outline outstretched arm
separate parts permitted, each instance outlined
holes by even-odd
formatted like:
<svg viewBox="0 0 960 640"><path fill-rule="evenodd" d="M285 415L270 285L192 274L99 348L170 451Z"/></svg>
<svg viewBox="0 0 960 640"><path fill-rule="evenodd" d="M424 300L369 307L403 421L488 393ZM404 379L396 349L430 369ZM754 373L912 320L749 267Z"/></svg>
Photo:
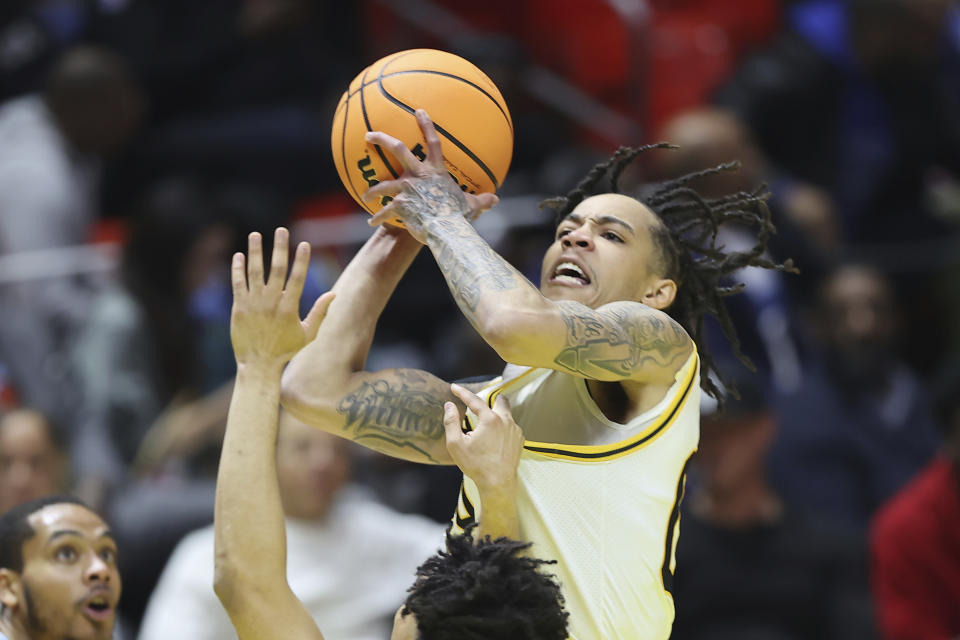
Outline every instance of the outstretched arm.
<svg viewBox="0 0 960 640"><path fill-rule="evenodd" d="M234 300L231 321L231 336L237 361L237 376L229 410L217 482L215 513L215 589L241 640L323 639L313 619L288 586L286 574L286 544L284 518L278 484L275 457L281 374L284 364L316 334L332 294L322 296L302 323L297 311L310 255L307 243L298 245L289 281L284 289L288 257L288 232L282 228L276 231L269 279L265 284L260 234L251 234L249 242L249 264L246 270L243 254L234 255L232 269Z"/></svg>
<svg viewBox="0 0 960 640"><path fill-rule="evenodd" d="M405 172L401 179L379 183L365 194L365 199L391 195L394 199L373 218L372 223L380 223L399 216L411 233L430 248L462 313L503 359L516 364L554 368L597 380L670 380L692 351L693 343L681 326L664 313L637 302L616 302L594 309L573 301L551 301L484 241L465 217L469 202L445 171L439 137L425 112L418 111L418 119L428 145L427 161L421 162L398 140L380 132L368 133L368 140L388 149L403 164Z"/></svg>

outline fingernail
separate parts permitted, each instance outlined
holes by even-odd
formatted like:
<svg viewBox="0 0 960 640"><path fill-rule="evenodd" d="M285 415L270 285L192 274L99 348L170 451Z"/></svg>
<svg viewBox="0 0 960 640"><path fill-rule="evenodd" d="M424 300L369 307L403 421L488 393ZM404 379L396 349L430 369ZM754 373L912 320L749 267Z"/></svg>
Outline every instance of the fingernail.
<svg viewBox="0 0 960 640"><path fill-rule="evenodd" d="M367 132L365 135L365 139L368 141L372 140L374 136L373 132Z"/></svg>

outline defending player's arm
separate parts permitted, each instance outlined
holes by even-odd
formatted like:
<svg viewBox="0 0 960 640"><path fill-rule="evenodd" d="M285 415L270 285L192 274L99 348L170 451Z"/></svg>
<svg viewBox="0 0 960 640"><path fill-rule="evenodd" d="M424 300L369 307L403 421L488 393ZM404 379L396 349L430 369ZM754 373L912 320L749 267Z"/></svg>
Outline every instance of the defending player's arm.
<svg viewBox="0 0 960 640"><path fill-rule="evenodd" d="M299 318L298 307L309 259L309 246L303 242L298 248L286 291L283 285L287 269L287 232L283 229L276 230L272 264L268 282L264 284L260 234L251 234L249 249L249 268L246 274L242 253L233 257L232 273L234 300L231 322L231 334L238 367L219 467L215 509L215 591L229 615L240 640L323 639L313 619L288 586L286 574L286 544L284 518L278 485L275 456L281 375L285 362L315 335L332 294L322 296L302 323Z"/></svg>
<svg viewBox="0 0 960 640"><path fill-rule="evenodd" d="M378 320L390 296L422 245L403 230L385 227L377 230L351 261L332 290L337 294L317 337L292 360L284 375L282 401L284 408L307 423L389 455L419 462L452 464L444 443L443 402L456 400L445 381L420 370L398 369L369 372L363 370Z"/></svg>
<svg viewBox="0 0 960 640"><path fill-rule="evenodd" d="M481 508L477 539L507 537L515 540L520 538L517 508L517 470L524 443L523 432L513 419L508 402L504 396L499 396L491 409L477 396L459 385L451 385L452 392L479 418L475 430L464 433L461 428L461 414L453 402L444 405L444 419L447 447L456 464L477 485Z"/></svg>
<svg viewBox="0 0 960 640"><path fill-rule="evenodd" d="M368 140L388 149L403 165L406 173L399 180L383 182L370 189L364 196L367 200L391 194L395 199L373 218L373 224L395 217L401 217L412 234L429 246L462 313L504 360L517 364L558 369L597 380L670 380L692 351L693 342L679 324L661 311L637 302L616 302L594 309L573 301L552 302L484 241L465 217L469 202L445 172L439 138L426 114L418 110L418 119L428 145L427 162L420 162L401 142L380 132L368 133Z"/></svg>

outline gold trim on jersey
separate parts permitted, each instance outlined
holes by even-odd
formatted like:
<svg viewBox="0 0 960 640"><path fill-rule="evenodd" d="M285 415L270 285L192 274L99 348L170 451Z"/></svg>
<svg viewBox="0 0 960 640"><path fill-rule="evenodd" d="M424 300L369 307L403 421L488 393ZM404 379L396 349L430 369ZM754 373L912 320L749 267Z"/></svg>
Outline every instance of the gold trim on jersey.
<svg viewBox="0 0 960 640"><path fill-rule="evenodd" d="M610 460L624 456L649 443L669 428L684 407L698 372L699 362L698 355L695 350L690 359L685 365L686 371L682 384L681 391L661 414L660 418L642 432L626 440L606 445L566 445L525 440L524 450L548 457L581 461ZM490 393L487 402L491 409L497 396L510 387L538 369L530 369Z"/></svg>

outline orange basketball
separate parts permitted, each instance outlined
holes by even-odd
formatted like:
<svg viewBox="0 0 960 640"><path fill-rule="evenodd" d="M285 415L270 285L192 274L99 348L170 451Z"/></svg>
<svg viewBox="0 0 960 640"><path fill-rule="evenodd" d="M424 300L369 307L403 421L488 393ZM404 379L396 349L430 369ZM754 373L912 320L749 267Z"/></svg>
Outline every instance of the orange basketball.
<svg viewBox="0 0 960 640"><path fill-rule="evenodd" d="M426 156L426 145L415 117L415 110L421 108L427 111L440 137L447 169L463 191L471 193L497 192L507 173L513 152L513 126L505 101L494 83L474 65L462 58L447 52L429 49L413 49L395 53L378 60L357 75L339 101L333 120L331 143L335 163L340 177L351 196L368 212L375 213L387 203L389 198L367 204L360 199L366 190L381 181L397 178L404 171L398 161L386 150L365 140L368 131L382 131L404 142L421 161Z"/></svg>

